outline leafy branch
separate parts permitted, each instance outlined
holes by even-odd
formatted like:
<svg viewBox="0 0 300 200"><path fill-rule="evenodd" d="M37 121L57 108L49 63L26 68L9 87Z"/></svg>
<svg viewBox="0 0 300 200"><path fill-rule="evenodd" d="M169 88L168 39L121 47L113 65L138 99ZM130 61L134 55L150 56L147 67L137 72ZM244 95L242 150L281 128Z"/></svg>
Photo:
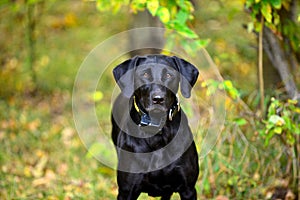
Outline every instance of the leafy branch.
<svg viewBox="0 0 300 200"><path fill-rule="evenodd" d="M204 47L208 44L209 40L204 40L200 39L199 35L191 28L191 22L194 18L193 11L194 13L194 6L190 1L186 0L175 0L177 1L169 0L131 0L133 1L125 0L126 1L116 0L112 1L108 0L96 0L96 4L99 11L103 12L107 12L111 11L114 13L118 13L122 7L129 7L131 13L135 13L143 11L147 11L154 17L158 17L162 24L168 29L173 31L167 33L169 37L165 45L170 48L174 45L175 41L179 41L185 50L190 53L190 52L195 51ZM177 32L179 36L176 35Z"/></svg>
<svg viewBox="0 0 300 200"><path fill-rule="evenodd" d="M291 70L296 70L300 59L300 27L297 21L297 5L300 3L295 0L246 0L245 4L246 10L250 13L252 20L248 25L248 31L263 32L263 45L264 51L268 57L274 68L278 71L282 81L288 94L290 99L296 99L300 100L300 95L296 86ZM299 14L298 16L298 22L299 20Z"/></svg>

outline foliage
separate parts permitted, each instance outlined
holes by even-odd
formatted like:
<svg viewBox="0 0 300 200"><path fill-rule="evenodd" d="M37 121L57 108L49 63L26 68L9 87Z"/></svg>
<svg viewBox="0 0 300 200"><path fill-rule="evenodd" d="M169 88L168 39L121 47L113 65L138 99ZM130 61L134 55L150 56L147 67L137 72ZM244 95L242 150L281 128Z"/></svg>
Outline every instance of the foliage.
<svg viewBox="0 0 300 200"><path fill-rule="evenodd" d="M299 127L300 119L300 109L296 100L287 100L286 102L278 100L279 99L272 98L268 110L268 114L266 120L262 120L264 125L260 132L261 136L264 138L266 147L269 144L271 139L277 136L280 138L280 142L285 146L287 153L286 157L288 161L286 165L286 169L293 169L287 172L291 179L291 185L296 191L300 181L299 178L299 157L300 149L299 145L300 139L300 125Z"/></svg>
<svg viewBox="0 0 300 200"><path fill-rule="evenodd" d="M296 19L291 19L283 15L288 15L282 13L289 13L294 8L291 3L291 0L247 0L245 3L247 9L249 9L251 17L252 17L252 21L249 26L250 32L253 27L258 33L261 28L261 17L265 18L264 19L264 24L268 27L280 38L286 37L289 38L292 47L294 51L298 51L300 48L299 43L300 45L300 26L296 23Z"/></svg>
<svg viewBox="0 0 300 200"><path fill-rule="evenodd" d="M158 17L165 27L170 30L174 30L176 34L169 33L167 42L167 46L171 47L174 43L179 41L186 51L190 53L194 52L198 49L205 47L208 43L208 40L201 40L196 32L190 28L191 22L194 18L193 11L194 13L194 7L190 0L179 0L175 1L171 0L146 0L122 1L116 0L112 1L108 0L97 0L97 8L101 11L112 11L115 13L119 12L122 6L129 6L131 12L135 13L147 10L153 15L151 16ZM179 36L176 36L178 32Z"/></svg>
<svg viewBox="0 0 300 200"><path fill-rule="evenodd" d="M228 80L220 81L212 80L214 79L210 79L202 82L202 87L206 87L207 88L207 92L206 95L209 96L216 93L217 90L224 90L233 100L237 100L240 96L239 91L233 86L232 81Z"/></svg>
<svg viewBox="0 0 300 200"><path fill-rule="evenodd" d="M274 98L272 98L268 110L267 118L263 122L265 126L264 127L261 132L261 134L265 139L265 144L268 145L270 139L277 135L281 136L283 140L282 141L287 145L295 145L297 135L300 135L300 129L299 125L300 121L300 109L297 105L297 100L288 100L287 103Z"/></svg>
<svg viewBox="0 0 300 200"><path fill-rule="evenodd" d="M259 121L255 114L248 110L246 110L244 104L238 114L228 113L227 119L226 131L228 128L230 133L237 131L246 137L247 132L252 130L255 133L257 133L258 139L264 141L264 147L259 147L262 149L271 146L271 139L274 139L275 146L283 146L285 150L285 153L282 159L285 162L278 161L283 167L281 173L287 175L290 179L285 187L289 184L297 192L298 177L299 171L299 158L298 160L299 153L300 125L299 127L300 119L300 109L297 100L290 100L284 101L276 99L273 97L270 102L266 118ZM209 96L213 95L218 90L223 90L227 92L229 98L233 100L237 106L239 102L240 92L233 86L231 81L226 80L222 82L211 80L203 82L202 86L207 88L206 94ZM242 176L237 176L229 179L227 184L231 185L235 181L234 186L241 185L236 181L242 178ZM246 184L248 186L253 184L256 185L258 176L252 180L249 176L246 180L251 182ZM230 104L233 103L229 101L227 104L227 110L231 110ZM242 133L241 129L245 128L246 126L245 133ZM242 188L236 187L241 192ZM247 115L243 114L248 111ZM248 154L246 150L244 154ZM233 144L232 148L234 148Z"/></svg>

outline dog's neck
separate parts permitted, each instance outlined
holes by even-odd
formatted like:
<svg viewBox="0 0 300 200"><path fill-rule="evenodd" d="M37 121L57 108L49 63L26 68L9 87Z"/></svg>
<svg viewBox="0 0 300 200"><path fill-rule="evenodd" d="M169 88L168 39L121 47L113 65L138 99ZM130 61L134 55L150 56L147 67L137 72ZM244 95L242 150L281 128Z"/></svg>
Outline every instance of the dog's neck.
<svg viewBox="0 0 300 200"><path fill-rule="evenodd" d="M172 106L170 107L165 115L159 116L158 117L152 116L144 110L144 108L139 104L141 103L137 102L135 96L133 96L133 106L132 106L138 114L139 116L139 122L137 122L139 126L145 129L145 131L149 130L150 132L157 131L155 132L160 132L164 125L167 121L172 121L174 117L180 110L180 106L177 96Z"/></svg>

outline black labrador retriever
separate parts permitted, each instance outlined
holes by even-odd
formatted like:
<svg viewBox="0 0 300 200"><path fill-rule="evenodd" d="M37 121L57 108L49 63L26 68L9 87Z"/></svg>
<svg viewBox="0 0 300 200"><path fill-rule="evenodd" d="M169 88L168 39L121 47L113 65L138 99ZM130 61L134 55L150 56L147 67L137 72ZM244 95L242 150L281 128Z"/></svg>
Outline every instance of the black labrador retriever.
<svg viewBox="0 0 300 200"><path fill-rule="evenodd" d="M198 71L193 65L186 61L175 56L171 57L163 55L149 55L145 56L137 56L124 62L116 67L113 71L114 78L121 89L121 93L117 98L113 106L112 115L112 138L117 150L118 162L117 182L119 187L118 200L133 200L138 198L140 193L144 192L151 196L161 196L163 200L170 199L173 192L178 192L182 200L192 200L197 199L195 186L199 172L198 160L198 156L192 134L188 124L187 117L181 109L178 100L177 93L180 85L181 94L186 98L189 98L191 94L191 89L195 84L198 77Z"/></svg>

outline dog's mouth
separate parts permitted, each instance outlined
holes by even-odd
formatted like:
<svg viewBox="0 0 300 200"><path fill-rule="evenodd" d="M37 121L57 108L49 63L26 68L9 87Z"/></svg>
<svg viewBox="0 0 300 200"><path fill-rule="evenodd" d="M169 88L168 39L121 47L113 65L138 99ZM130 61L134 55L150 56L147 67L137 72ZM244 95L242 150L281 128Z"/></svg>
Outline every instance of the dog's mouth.
<svg viewBox="0 0 300 200"><path fill-rule="evenodd" d="M167 109L164 107L160 105L154 105L152 106L151 106L147 108L147 112L151 122L151 124L155 124L160 125L165 122L167 113Z"/></svg>
<svg viewBox="0 0 300 200"><path fill-rule="evenodd" d="M148 132L149 133L158 133L164 125L166 121L167 117L167 109L164 107L160 105L153 105L146 108L145 107L146 113L142 113L140 125L144 131Z"/></svg>
<svg viewBox="0 0 300 200"><path fill-rule="evenodd" d="M146 107L146 111L150 114L159 115L159 114L163 114L167 112L167 110L164 106L160 105L153 105L149 106L147 109Z"/></svg>

